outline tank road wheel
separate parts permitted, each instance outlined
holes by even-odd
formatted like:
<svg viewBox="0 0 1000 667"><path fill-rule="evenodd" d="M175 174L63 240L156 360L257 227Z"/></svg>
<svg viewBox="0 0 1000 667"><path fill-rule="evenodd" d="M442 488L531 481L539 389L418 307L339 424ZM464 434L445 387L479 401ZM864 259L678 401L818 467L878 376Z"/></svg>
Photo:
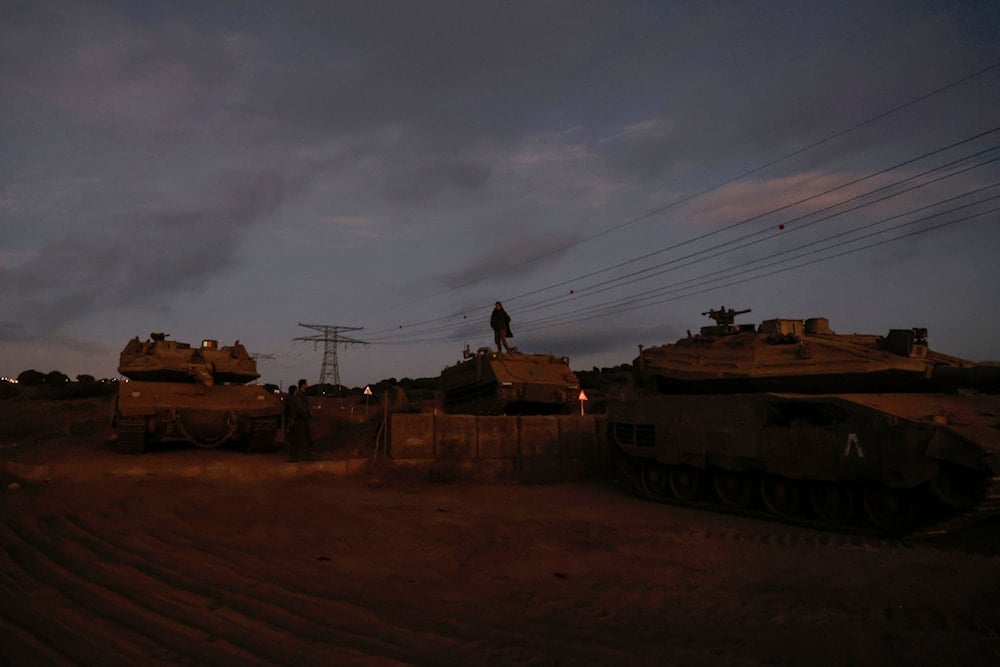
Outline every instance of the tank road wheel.
<svg viewBox="0 0 1000 667"><path fill-rule="evenodd" d="M904 532L913 525L913 505L911 495L905 490L888 488L882 485L872 484L865 489L863 501L865 513L872 525L884 531L895 533Z"/></svg>
<svg viewBox="0 0 1000 667"><path fill-rule="evenodd" d="M643 461L641 465L640 475L640 479L643 491L650 497L655 498L664 498L670 496L670 488L668 482L668 474L667 467L655 461Z"/></svg>
<svg viewBox="0 0 1000 667"><path fill-rule="evenodd" d="M761 479L760 488L762 500L769 511L778 516L785 517L791 516L798 509L800 502L800 495L798 483L793 480L777 475L764 475Z"/></svg>
<svg viewBox="0 0 1000 667"><path fill-rule="evenodd" d="M852 489L849 485L822 481L813 481L810 485L810 497L811 505L818 518L830 524L839 525L848 523L854 515L854 494Z"/></svg>
<svg viewBox="0 0 1000 667"><path fill-rule="evenodd" d="M700 499L703 478L704 474L702 470L691 466L671 466L669 473L669 486L675 497L683 501L690 502Z"/></svg>
<svg viewBox="0 0 1000 667"><path fill-rule="evenodd" d="M749 473L742 471L733 471L721 469L716 469L713 474L713 486L717 497L721 505L728 507L740 508L748 506L753 496L753 487Z"/></svg>

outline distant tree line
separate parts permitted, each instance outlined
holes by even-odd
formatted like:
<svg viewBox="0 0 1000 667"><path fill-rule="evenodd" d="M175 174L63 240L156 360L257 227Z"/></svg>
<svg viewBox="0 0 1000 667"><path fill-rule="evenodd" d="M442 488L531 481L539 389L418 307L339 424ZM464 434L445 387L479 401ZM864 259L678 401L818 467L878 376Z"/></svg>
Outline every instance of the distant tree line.
<svg viewBox="0 0 1000 667"><path fill-rule="evenodd" d="M307 395L314 396L328 396L344 398L353 397L363 400L365 388L370 388L373 395L380 395L397 386L405 391L410 400L430 400L438 389L438 378L405 378L398 380L394 377L381 380L362 387L350 387L328 383L311 385L307 391ZM271 387L275 390L279 389L273 385L265 385L266 388Z"/></svg>
<svg viewBox="0 0 1000 667"><path fill-rule="evenodd" d="M29 368L18 375L15 383L7 381L0 382L0 400L23 395L32 398L44 398L63 399L110 395L117 391L118 379L96 379L93 375L79 374L73 382L68 375L56 370L45 373ZM629 363L609 368L594 367L591 371L575 371L581 385L592 401L623 396L631 380L632 368ZM392 377L367 385L374 395L381 395L397 387L401 388L411 401L432 400L439 389L438 377L426 378L403 378L398 380ZM315 396L354 397L363 402L365 387L352 387L328 384L311 385L307 393ZM274 392L279 391L279 386L271 383L265 383L264 389Z"/></svg>
<svg viewBox="0 0 1000 667"><path fill-rule="evenodd" d="M590 371L574 371L580 383L581 389L585 389L591 401L605 398L622 398L630 392L633 378L633 368L631 364L622 364L617 366L604 368L593 367ZM425 378L389 378L367 385L374 395L381 395L396 386L404 390L411 401L431 400L439 390L439 377ZM309 386L307 394L312 396L357 397L362 400L365 387L351 387L329 384ZM264 385L270 389L277 392L277 385Z"/></svg>
<svg viewBox="0 0 1000 667"><path fill-rule="evenodd" d="M88 374L78 374L73 382L69 376L57 370L44 373L34 369L27 369L18 375L15 382L6 381L0 382L0 400L20 396L39 398L64 399L111 395L117 390L118 380L98 379Z"/></svg>

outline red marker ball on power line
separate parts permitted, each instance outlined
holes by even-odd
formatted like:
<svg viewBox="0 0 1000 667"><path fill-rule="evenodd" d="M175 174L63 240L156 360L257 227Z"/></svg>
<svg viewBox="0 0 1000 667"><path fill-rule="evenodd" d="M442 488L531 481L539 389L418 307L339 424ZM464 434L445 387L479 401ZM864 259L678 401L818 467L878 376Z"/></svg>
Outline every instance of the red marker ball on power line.
<svg viewBox="0 0 1000 667"><path fill-rule="evenodd" d="M784 230L785 226L784 224L779 224L779 230Z"/></svg>
<svg viewBox="0 0 1000 667"><path fill-rule="evenodd" d="M575 293L573 292L575 291L571 289L569 292L571 294Z"/></svg>

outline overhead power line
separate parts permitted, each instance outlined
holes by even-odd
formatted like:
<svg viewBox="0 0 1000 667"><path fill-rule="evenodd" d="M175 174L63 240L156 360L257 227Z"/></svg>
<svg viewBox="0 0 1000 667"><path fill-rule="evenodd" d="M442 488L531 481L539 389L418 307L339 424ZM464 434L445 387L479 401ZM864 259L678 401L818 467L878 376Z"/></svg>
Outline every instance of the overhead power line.
<svg viewBox="0 0 1000 667"><path fill-rule="evenodd" d="M927 100L975 79L1000 67L1000 62L995 62L987 66L951 81L894 106L859 122L841 129L799 148L700 190L680 197L666 204L574 241L535 255L513 265L504 266L504 271L525 266L564 252L569 249L584 244L688 202L816 148ZM422 301L467 287L495 273L493 272L417 299ZM453 313L422 322L399 325L400 329L448 320L462 313ZM509 298L508 301L538 292L534 292ZM540 290L550 289L567 283L563 282Z"/></svg>
<svg viewBox="0 0 1000 667"><path fill-rule="evenodd" d="M905 102L849 127L842 129L803 147L752 168L728 179L674 200L667 204L586 237L547 252L539 254L514 266L522 266L556 254L581 244L594 240L675 207L785 161L878 121L993 70L1000 67L1000 61Z"/></svg>
<svg viewBox="0 0 1000 667"><path fill-rule="evenodd" d="M813 255L921 223L943 215L996 199L992 197L964 206L958 207L919 219L895 225L886 229L829 244L775 262L775 257L839 238L848 233L835 235L717 271L681 281L625 299L610 300L596 306L590 306L558 316L525 322L519 325L519 330L530 331L620 314L629 311L652 306L706 292L736 285L790 271L926 233L935 231L984 216L998 214L1000 208L994 208L921 228L891 238L864 244L857 247L753 276L747 274L771 268L776 265ZM734 281L708 286L719 281L732 279L737 276L747 276ZM686 293L666 298L651 300L655 297L679 292ZM752 265L764 265L737 271L733 269ZM701 287L696 292L687 291Z"/></svg>
<svg viewBox="0 0 1000 667"><path fill-rule="evenodd" d="M794 247L771 252L748 261L634 294L580 307L569 311L532 320L522 320L519 331L532 331L615 315L766 277L931 232L990 215L997 216L998 207L973 213L968 210L997 200L1000 195L989 196L912 220L885 227L888 223L1000 186L1000 181L989 185L892 215L874 222L864 222L849 229L818 239L807 241ZM899 231L921 224L921 228L896 235L890 238L860 243L895 231ZM810 260L757 275L748 275L811 256ZM408 338L406 342L423 342L455 340L453 335L430 339ZM968 213L962 217L932 224L930 221L962 212ZM847 246L852 244L860 244L855 247L822 257L816 255ZM737 276L749 276L735 281L717 284ZM391 343L404 341L384 340L378 342ZM743 248L758 242L756 241L739 247Z"/></svg>
<svg viewBox="0 0 1000 667"><path fill-rule="evenodd" d="M563 294L539 301L517 311L521 313L537 310L557 301L562 302L577 300L616 288L642 281L699 262L733 252L765 241L776 235L796 233L818 224L889 200L981 167L1000 161L1000 157L995 157L935 177L873 199L872 196L910 182L916 181L943 169L965 162L965 158L896 181L892 183L784 221L784 231L777 231L771 225L715 245L638 270L574 290L574 295L569 297ZM909 214L945 203L997 185L995 183L911 210ZM645 259L661 253L655 251L636 259ZM850 203L868 199L850 208L841 208ZM999 146L976 154L980 155L997 150ZM604 271L586 274L591 277ZM813 217L822 213L828 214L820 217ZM670 247L681 247L684 243ZM626 262L615 266L626 266Z"/></svg>
<svg viewBox="0 0 1000 667"><path fill-rule="evenodd" d="M916 174L911 174L863 193L851 196L819 209L785 220L783 224L789 226L789 231L778 231L776 223L767 223L766 227L688 254L620 276L577 288L574 295L562 294L535 302L517 312L524 313L550 307L557 302L564 303L589 297L602 292L652 278L658 275L758 244L777 236L798 232L820 223L932 185L946 179L995 163L1000 158L992 157L969 164L970 160L983 157L997 150L1000 146L993 146L987 149L974 152ZM416 342L436 333L451 332L464 323L453 315L413 325L416 331L409 331L407 341ZM858 228L883 224L902 215L909 215L947 203L997 185L995 183L914 208L907 212L876 223L860 222ZM776 212L787 210L791 205L785 205L726 226L722 229L732 229L750 221L758 221ZM902 165L912 165L916 159L910 159L864 177L852 180L850 184L854 185L898 168ZM691 239L616 265L616 268L689 244ZM954 143L921 156L925 158L1000 130L999 127L969 139ZM395 340L390 328L378 342L391 342ZM817 196L799 199L795 204L806 203ZM593 276L603 273L602 269L577 278ZM836 186L821 194L829 194L845 186ZM578 309L584 311L599 309L600 305ZM716 230L696 238L705 238L714 234ZM850 208L845 206L852 202L861 202ZM538 293L546 290L536 290L530 293ZM552 316L558 319L564 316Z"/></svg>
<svg viewBox="0 0 1000 667"><path fill-rule="evenodd" d="M783 221L783 225L791 232L796 232L819 223L923 188L938 182L999 161L1000 158L992 158L948 172L928 180L920 180L932 174L961 165L971 159L1000 149L999 145L897 180L893 182ZM518 311L531 311L555 301L576 300L611 288L637 282L665 272L656 270L695 257L710 258L724 253L709 254L714 250L731 246L748 239L774 233L773 224L736 238L664 262L574 290L574 295L570 297L563 294L536 302ZM750 222L757 221L777 213L882 175L915 161L908 161L801 199L791 204L781 206L672 245L563 282L557 286L563 286L647 259L736 228ZM851 208L843 209L808 222L803 221L825 212L833 211L849 203L868 200ZM914 181L921 181L915 185L886 194L876 199L870 199L875 195ZM553 288L543 288L520 295L525 296L541 293ZM745 247L748 243L724 252L728 252Z"/></svg>

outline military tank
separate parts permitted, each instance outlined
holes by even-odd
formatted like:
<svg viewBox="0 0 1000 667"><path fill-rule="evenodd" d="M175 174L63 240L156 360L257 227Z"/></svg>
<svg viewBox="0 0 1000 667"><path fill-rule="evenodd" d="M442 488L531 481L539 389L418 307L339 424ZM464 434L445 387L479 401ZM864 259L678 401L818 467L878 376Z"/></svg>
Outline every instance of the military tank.
<svg viewBox="0 0 1000 667"><path fill-rule="evenodd" d="M633 363L638 398L608 405L608 439L616 448L621 467L643 497L819 526L895 534L937 534L1000 512L1000 370L929 350L924 328L892 330L887 335L835 334L826 318L766 320L759 325L736 325L734 316L749 312L723 309L704 312L716 323L671 344L641 349Z"/></svg>
<svg viewBox="0 0 1000 667"><path fill-rule="evenodd" d="M473 352L466 345L461 362L443 369L438 380L438 386L443 395L443 407L446 412L454 414L497 415L543 415L569 412L579 397L580 386L577 377L570 368L568 358L544 354L527 354L514 350L502 354L484 346Z"/></svg>
<svg viewBox="0 0 1000 667"><path fill-rule="evenodd" d="M186 441L201 447L218 447L227 443L238 444L252 451L264 450L272 446L280 423L282 405L279 397L250 382L259 378L255 361L237 340L232 346L220 346L217 340L204 339L199 347L168 339L166 334L153 332L147 341L132 338L121 352L118 371L129 381L119 383L119 391L113 402L112 419L115 450L127 453L141 453L149 442Z"/></svg>

